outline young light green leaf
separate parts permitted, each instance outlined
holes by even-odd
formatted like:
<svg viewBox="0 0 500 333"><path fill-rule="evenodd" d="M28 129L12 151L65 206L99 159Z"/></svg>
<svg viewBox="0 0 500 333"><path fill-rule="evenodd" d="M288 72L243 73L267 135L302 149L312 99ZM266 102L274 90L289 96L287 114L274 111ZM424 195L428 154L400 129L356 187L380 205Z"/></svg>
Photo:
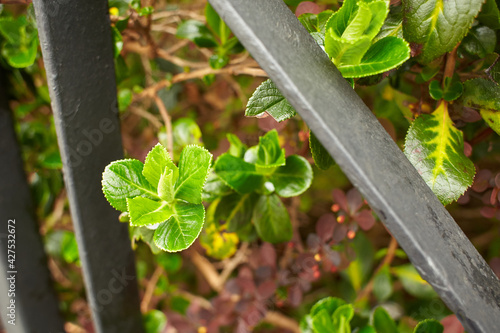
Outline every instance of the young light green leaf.
<svg viewBox="0 0 500 333"><path fill-rule="evenodd" d="M205 210L202 204L198 204L186 203L178 200L173 207L173 214L167 221L160 224L154 234L154 241L157 246L162 249L169 252L175 252L183 250L189 247L196 239L199 235L203 226Z"/></svg>
<svg viewBox="0 0 500 333"><path fill-rule="evenodd" d="M336 309L332 316L334 331L340 333L351 333L350 322L354 315L354 308L352 304L346 304L341 306Z"/></svg>
<svg viewBox="0 0 500 333"><path fill-rule="evenodd" d="M154 198L158 198L155 190L146 179L142 173L144 165L141 161L130 159L126 159L113 162L106 167L103 174L102 183L103 192L107 200L114 208L123 212L127 211L127 204L126 199L141 196Z"/></svg>
<svg viewBox="0 0 500 333"><path fill-rule="evenodd" d="M326 24L325 31L332 29L335 36L340 37L342 36L352 18L351 17L355 12L357 8L357 0L347 0L343 2L342 7L337 11L338 12L333 13L329 20L328 20Z"/></svg>
<svg viewBox="0 0 500 333"><path fill-rule="evenodd" d="M243 144L237 136L233 134L230 133L226 135L230 145L228 152L228 153L234 156L239 158L243 158L245 153L247 149L247 146Z"/></svg>
<svg viewBox="0 0 500 333"><path fill-rule="evenodd" d="M155 187L153 188L157 188L160 179L166 168L173 171L173 180L176 181L178 174L178 169L173 162L167 150L161 144L157 144L148 154L146 157L144 167L142 173L149 183Z"/></svg>
<svg viewBox="0 0 500 333"><path fill-rule="evenodd" d="M286 160L286 164L276 169L270 177L270 180L273 184L278 195L282 197L287 197L298 196L308 189L312 182L313 176L312 168L306 159L297 155L290 155Z"/></svg>
<svg viewBox="0 0 500 333"><path fill-rule="evenodd" d="M408 131L405 144L405 154L429 186L444 205L448 204L458 199L473 182L475 171L474 165L464 154L463 132L455 128L448 114L447 105L443 101L432 114L423 114L415 120Z"/></svg>
<svg viewBox="0 0 500 333"><path fill-rule="evenodd" d="M214 47L218 45L217 41L212 33L202 22L194 20L187 20L180 25L176 33L176 37L181 38L185 38L190 40L194 42L197 46L202 47Z"/></svg>
<svg viewBox="0 0 500 333"><path fill-rule="evenodd" d="M134 198L127 198L127 205L130 216L130 224L137 227L144 226L148 226L156 224L161 223L169 219L173 212L172 211L166 202L161 202L138 196Z"/></svg>
<svg viewBox="0 0 500 333"><path fill-rule="evenodd" d="M267 111L276 121L281 122L295 116L296 112L294 108L290 104L271 80L266 80L257 88L248 102L245 112L245 116L258 116Z"/></svg>
<svg viewBox="0 0 500 333"><path fill-rule="evenodd" d="M263 176L256 171L255 165L246 162L241 159L226 153L218 158L214 167L216 174L229 186L241 194L250 193L261 187L263 183Z"/></svg>
<svg viewBox="0 0 500 333"><path fill-rule="evenodd" d="M390 36L382 39L373 44L362 58L360 63L356 65L339 65L338 68L342 75L346 78L355 78L365 76L373 75L385 72L398 66L405 62L410 56L410 50L408 44L403 40L399 38Z"/></svg>
<svg viewBox="0 0 500 333"><path fill-rule="evenodd" d="M202 202L201 197L202 190L208 175L212 158L212 154L202 147L194 145L191 145L184 148L181 154L179 164L179 176L175 185L175 198L178 199L184 200L191 203L198 204Z"/></svg>
<svg viewBox="0 0 500 333"><path fill-rule="evenodd" d="M419 322L418 324L415 328L414 333L443 333L444 329L443 325L437 321L433 319L429 319Z"/></svg>
<svg viewBox="0 0 500 333"><path fill-rule="evenodd" d="M277 131L274 129L259 138L258 153L258 159L256 165L260 167L276 167L280 166L285 165L285 151L280 147L279 140L279 136Z"/></svg>
<svg viewBox="0 0 500 333"><path fill-rule="evenodd" d="M470 80L464 83L463 103L466 106L479 109L482 117L495 132L500 135L500 86L491 81L480 78L476 79Z"/></svg>
<svg viewBox="0 0 500 333"><path fill-rule="evenodd" d="M451 51L455 46L466 35L474 20L481 8L482 0L455 0L451 1L437 0L408 0L403 2L404 13L403 28L405 38L408 42L419 44L422 50L418 58L419 61L425 64L445 53Z"/></svg>
<svg viewBox="0 0 500 333"><path fill-rule="evenodd" d="M402 27L403 25L402 21L403 21L402 6L391 6L389 13L380 30L376 36L373 40L373 43L385 37L390 36L397 37L403 39L403 31Z"/></svg>
<svg viewBox="0 0 500 333"><path fill-rule="evenodd" d="M222 41L226 41L231 33L230 29L227 26L221 19L217 13L208 2L205 8L205 15L208 25L212 30Z"/></svg>
<svg viewBox="0 0 500 333"><path fill-rule="evenodd" d="M384 308L379 306L375 310L373 314L373 325L377 333L399 333L396 324Z"/></svg>
<svg viewBox="0 0 500 333"><path fill-rule="evenodd" d="M217 220L222 220L226 221L227 229L230 232L238 232L251 222L253 212L256 202L259 197L256 193L251 193L243 194L233 193L222 198L217 206L217 209L215 215Z"/></svg>
<svg viewBox="0 0 500 333"><path fill-rule="evenodd" d="M328 314L326 310L322 310L312 317L312 323L313 331L316 333L323 333L336 332L334 328L332 319L330 315Z"/></svg>
<svg viewBox="0 0 500 333"><path fill-rule="evenodd" d="M351 40L336 36L329 30L325 36L325 50L334 63L339 69L343 66L351 65L358 65L361 61L363 57L369 49L371 45L371 39L367 36L362 36L359 38Z"/></svg>
<svg viewBox="0 0 500 333"><path fill-rule="evenodd" d="M314 161L316 165L319 169L326 170L336 163L331 156L326 150L316 137L311 130L309 133L309 143L312 156Z"/></svg>
<svg viewBox="0 0 500 333"><path fill-rule="evenodd" d="M326 310L329 315L333 314L337 308L347 303L343 300L339 298L333 297L327 297L320 300L313 305L310 312L313 317L315 315L324 308Z"/></svg>
<svg viewBox="0 0 500 333"><path fill-rule="evenodd" d="M258 200L254 209L253 215L253 219L257 232L262 240L273 243L289 241L291 239L293 230L288 213L286 209L279 198L275 193L271 195L262 195Z"/></svg>
<svg viewBox="0 0 500 333"><path fill-rule="evenodd" d="M165 169L159 181L158 186L158 194L161 199L169 203L173 202L173 201L175 197L175 192L174 187L176 179L174 179L174 170L170 169L165 168Z"/></svg>
<svg viewBox="0 0 500 333"><path fill-rule="evenodd" d="M408 264L392 268L395 274L401 282L405 290L412 295L419 298L430 299L437 296L436 292L433 289L426 281L421 278L419 274L416 270L411 264Z"/></svg>
<svg viewBox="0 0 500 333"><path fill-rule="evenodd" d="M0 34L6 38L2 46L2 54L11 66L17 68L22 68L30 66L33 64L36 58L38 43L38 39L36 35L36 30L23 14L15 19L11 17L4 17L0 18Z"/></svg>

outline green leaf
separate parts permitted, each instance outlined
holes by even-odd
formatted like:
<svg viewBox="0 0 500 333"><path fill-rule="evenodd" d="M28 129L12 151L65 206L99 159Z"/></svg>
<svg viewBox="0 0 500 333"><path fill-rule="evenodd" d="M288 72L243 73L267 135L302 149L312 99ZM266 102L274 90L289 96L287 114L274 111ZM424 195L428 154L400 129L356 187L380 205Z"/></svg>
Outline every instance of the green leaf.
<svg viewBox="0 0 500 333"><path fill-rule="evenodd" d="M434 80L429 83L429 93L431 97L435 100L440 100L443 96L443 90L439 81L435 80Z"/></svg>
<svg viewBox="0 0 500 333"><path fill-rule="evenodd" d="M161 144L157 144L148 154L146 157L144 167L142 173L149 183L155 187L153 188L157 188L160 180L163 174L165 169L172 170L173 172L173 180L175 181L178 176L178 169L172 161L168 152Z"/></svg>
<svg viewBox="0 0 500 333"><path fill-rule="evenodd" d="M38 41L36 29L34 24L28 21L27 16L22 15L15 19L11 17L4 17L0 18L0 33L5 39L2 48L2 54L6 59L10 66L17 68L22 68L30 66L35 62L38 45Z"/></svg>
<svg viewBox="0 0 500 333"><path fill-rule="evenodd" d="M486 71L491 80L498 84L500 83L500 63L499 58L498 56L496 60Z"/></svg>
<svg viewBox="0 0 500 333"><path fill-rule="evenodd" d="M496 0L487 0L483 5L479 14L477 18L479 22L480 22L492 29L500 29L500 12L497 5Z"/></svg>
<svg viewBox="0 0 500 333"><path fill-rule="evenodd" d="M373 327L369 326L366 326L364 327L358 331L356 332L359 333L377 333L375 329Z"/></svg>
<svg viewBox="0 0 500 333"><path fill-rule="evenodd" d="M230 144L230 146L228 152L229 154L239 158L243 158L245 153L247 149L247 146L243 144L237 136L233 134L229 133L228 135L227 133L227 138Z"/></svg>
<svg viewBox="0 0 500 333"><path fill-rule="evenodd" d="M335 162L329 153L319 141L311 130L309 133L309 143L312 156L314 161L316 165L319 169L326 170L336 163Z"/></svg>
<svg viewBox="0 0 500 333"><path fill-rule="evenodd" d="M312 169L308 161L303 157L296 155L290 155L286 160L286 164L276 169L271 176L270 179L274 186L277 194L282 197L287 197L298 196L308 189L312 183L313 175Z"/></svg>
<svg viewBox="0 0 500 333"><path fill-rule="evenodd" d="M132 199L127 198L127 205L130 216L130 224L133 226L147 226L156 224L161 223L165 221L170 218L173 213L172 211L166 202L160 202L156 201L146 198L138 196Z"/></svg>
<svg viewBox="0 0 500 333"><path fill-rule="evenodd" d="M474 20L481 8L482 0L452 0L448 1L440 0L407 0L403 2L404 17L403 24L403 30L405 38L408 42L419 44L422 51L418 58L421 63L427 63L443 54L452 50L462 39L466 35Z"/></svg>
<svg viewBox="0 0 500 333"><path fill-rule="evenodd" d="M252 192L261 187L263 183L263 176L256 171L255 165L246 162L241 159L226 153L218 158L214 167L216 174L229 186L238 192L243 194Z"/></svg>
<svg viewBox="0 0 500 333"><path fill-rule="evenodd" d="M155 230L149 229L147 228L149 227L137 227L129 226L130 237L133 243L132 244L134 245L136 241L142 240L144 242L149 246L152 253L156 255L163 252L160 248L158 248L154 242L154 236Z"/></svg>
<svg viewBox="0 0 500 333"><path fill-rule="evenodd" d="M217 220L222 220L226 221L227 229L230 232L238 232L245 228L249 224L251 223L252 216L255 205L259 197L256 193L251 193L243 194L233 193L222 198L217 206L217 210L215 215Z"/></svg>
<svg viewBox="0 0 500 333"><path fill-rule="evenodd" d="M202 22L194 20L187 20L180 25L176 33L176 37L181 38L185 38L190 40L194 42L197 46L202 47L214 47L218 45L217 41L212 33Z"/></svg>
<svg viewBox="0 0 500 333"><path fill-rule="evenodd" d="M277 195L274 194L270 195L262 195L258 200L254 209L253 215L253 219L257 232L262 240L273 243L284 242L290 240L293 232L292 227L288 213L286 209Z"/></svg>
<svg viewBox="0 0 500 333"><path fill-rule="evenodd" d="M227 40L231 33L230 29L227 26L221 19L217 13L208 2L205 8L205 16L207 20L208 25L212 30L223 42Z"/></svg>
<svg viewBox="0 0 500 333"><path fill-rule="evenodd" d="M120 32L116 27L113 26L111 27L112 31L113 41L114 57L117 58L120 54L123 48L123 38Z"/></svg>
<svg viewBox="0 0 500 333"><path fill-rule="evenodd" d="M464 87L463 102L465 106L479 109L482 117L495 132L500 135L500 86L491 81L480 78L476 79L470 80L464 83Z"/></svg>
<svg viewBox="0 0 500 333"><path fill-rule="evenodd" d="M165 168L165 169L159 181L158 188L158 194L160 198L168 203L174 202L173 201L175 197L175 191L174 187L176 179L174 177L174 170L170 169Z"/></svg>
<svg viewBox="0 0 500 333"><path fill-rule="evenodd" d="M474 165L464 154L463 132L455 128L448 114L447 105L443 101L432 114L422 114L414 121L407 133L404 152L408 158L429 186L444 205L448 204L458 199L473 182L475 171Z"/></svg>
<svg viewBox="0 0 500 333"><path fill-rule="evenodd" d="M339 65L338 68L342 75L346 78L355 78L365 76L373 75L385 72L398 66L405 62L410 56L410 50L407 42L399 38L390 36L381 39L372 45L363 57L359 64L349 65Z"/></svg>
<svg viewBox="0 0 500 333"><path fill-rule="evenodd" d="M332 316L334 331L340 333L351 333L351 328L349 323L354 315L354 308L352 304L346 304L337 308L334 312Z"/></svg>
<svg viewBox="0 0 500 333"><path fill-rule="evenodd" d="M172 133L174 144L174 152L177 157L185 147L189 145L201 145L201 141L202 135L200 128L194 120L190 118L181 118L177 120L172 124L173 129Z"/></svg>
<svg viewBox="0 0 500 333"><path fill-rule="evenodd" d="M127 206L126 199L141 196L153 198L158 198L155 190L146 179L142 173L144 165L141 161L130 159L126 159L110 163L105 169L102 180L103 193L108 201L114 208L123 212L127 211Z"/></svg>
<svg viewBox="0 0 500 333"><path fill-rule="evenodd" d="M162 312L158 310L151 310L143 314L143 322L145 330L145 333L158 333L163 332L164 328L166 327L167 321L166 315Z"/></svg>
<svg viewBox="0 0 500 333"><path fill-rule="evenodd" d="M205 210L202 204L194 204L177 201L173 206L173 214L167 221L160 224L154 234L154 241L157 246L162 249L169 252L175 252L183 250L189 247L196 239L199 235L203 226Z"/></svg>
<svg viewBox="0 0 500 333"><path fill-rule="evenodd" d="M483 58L487 55L494 52L497 40L495 31L486 26L478 25L471 28L468 33L464 38L460 46L460 50L465 52L470 55L474 58Z"/></svg>
<svg viewBox="0 0 500 333"><path fill-rule="evenodd" d="M186 146L181 153L179 164L179 176L175 185L175 198L178 199L184 200L191 203L198 204L202 202L201 195L203 187L207 178L211 163L212 158L212 154L202 147L194 145Z"/></svg>
<svg viewBox="0 0 500 333"><path fill-rule="evenodd" d="M343 305L347 303L343 300L339 298L333 297L327 297L322 299L315 303L311 309L310 314L313 316L323 309L325 309L326 310L328 314L332 315L338 307L342 306Z"/></svg>
<svg viewBox="0 0 500 333"><path fill-rule="evenodd" d="M403 25L402 21L403 21L402 6L392 6L388 15L378 34L373 40L373 43L385 37L390 36L397 37L403 39L403 28L402 30Z"/></svg>
<svg viewBox="0 0 500 333"><path fill-rule="evenodd" d="M205 183L202 194L202 200L207 202L211 202L220 197L230 194L233 190L212 170L209 174Z"/></svg>
<svg viewBox="0 0 500 333"><path fill-rule="evenodd" d="M317 313L317 314L313 316L312 323L313 331L316 333L326 333L335 332L331 316L328 314L326 310L322 310Z"/></svg>
<svg viewBox="0 0 500 333"><path fill-rule="evenodd" d="M429 319L421 322L415 327L414 333L443 333L444 329L443 325L441 324L437 321L433 319Z"/></svg>
<svg viewBox="0 0 500 333"><path fill-rule="evenodd" d="M249 100L245 112L245 116L258 116L267 111L276 121L281 122L295 116L296 112L289 102L285 98L271 80L266 80L257 88Z"/></svg>
<svg viewBox="0 0 500 333"><path fill-rule="evenodd" d="M377 333L398 333L398 330L395 322L394 321L383 307L377 307L374 312L373 315L373 325Z"/></svg>
<svg viewBox="0 0 500 333"><path fill-rule="evenodd" d="M393 272L398 278L401 282L405 290L412 295L419 298L431 299L437 296L436 292L433 289L426 281L421 278L419 274L416 270L411 264L407 264L393 268Z"/></svg>
<svg viewBox="0 0 500 333"><path fill-rule="evenodd" d="M285 156L285 151L280 147L279 140L279 136L277 131L274 129L259 138L258 153L258 159L256 165L260 167L276 167L280 166L285 165L286 161Z"/></svg>
<svg viewBox="0 0 500 333"><path fill-rule="evenodd" d="M373 292L376 298L381 302L387 300L391 295L393 291L391 276L388 265L384 265L374 277Z"/></svg>

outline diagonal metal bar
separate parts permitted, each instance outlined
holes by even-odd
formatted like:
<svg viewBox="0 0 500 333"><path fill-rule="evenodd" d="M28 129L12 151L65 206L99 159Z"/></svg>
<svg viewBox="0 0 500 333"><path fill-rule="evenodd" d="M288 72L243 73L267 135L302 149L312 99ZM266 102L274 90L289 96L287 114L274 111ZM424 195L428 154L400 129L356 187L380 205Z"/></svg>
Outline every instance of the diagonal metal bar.
<svg viewBox="0 0 500 333"><path fill-rule="evenodd" d="M389 230L398 241L422 276L431 284L451 310L455 313L467 331L488 333L500 331L500 284L498 279L401 151L385 131L371 112L344 79L325 54L281 0L209 0L215 9L299 113L356 187L360 190Z"/></svg>
<svg viewBox="0 0 500 333"><path fill-rule="evenodd" d="M118 213L106 202L101 189L101 175L106 165L112 161L123 157L117 103L112 38L109 19L107 0L35 0L34 5L47 75L63 167L65 182L81 260L88 299L90 303L96 331L104 333L143 333L134 260L129 238L127 225L118 222Z"/></svg>
<svg viewBox="0 0 500 333"><path fill-rule="evenodd" d="M20 148L16 139L13 118L8 106L7 93L8 84L5 71L0 67L0 155L2 159L0 166L0 175L3 175L0 186L0 307L3 311L1 318L7 333L40 332L63 332L64 322L59 312L58 301L52 283L42 242L35 217L35 213L30 191L24 171Z"/></svg>

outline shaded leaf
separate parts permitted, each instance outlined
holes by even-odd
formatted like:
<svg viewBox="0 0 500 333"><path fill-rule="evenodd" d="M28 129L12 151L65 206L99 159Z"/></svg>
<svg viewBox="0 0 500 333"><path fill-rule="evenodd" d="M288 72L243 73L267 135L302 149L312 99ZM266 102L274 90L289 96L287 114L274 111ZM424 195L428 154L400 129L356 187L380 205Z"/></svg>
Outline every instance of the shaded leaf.
<svg viewBox="0 0 500 333"><path fill-rule="evenodd" d="M311 130L309 133L309 143L312 156L314 161L316 165L319 169L326 170L330 167L335 164L335 162L329 153L319 141Z"/></svg>
<svg viewBox="0 0 500 333"><path fill-rule="evenodd" d="M491 81L480 78L476 79L470 80L464 83L464 87L463 102L465 106L472 107L480 110L481 116L496 133L500 135L500 86Z"/></svg>
<svg viewBox="0 0 500 333"><path fill-rule="evenodd" d="M377 307L374 312L373 315L373 325L377 333L399 333L395 322L394 321L383 307Z"/></svg>
<svg viewBox="0 0 500 333"><path fill-rule="evenodd" d="M405 145L405 154L429 186L444 205L448 204L458 199L473 182L475 171L474 165L464 154L463 132L455 128L448 114L446 103L441 103L432 114L423 114L418 117L411 126L407 134Z"/></svg>
<svg viewBox="0 0 500 333"><path fill-rule="evenodd" d="M296 155L290 155L286 160L286 164L276 169L271 176L270 180L274 185L276 193L282 197L287 197L298 196L308 189L312 183L313 175L312 169L308 161L303 157Z"/></svg>
<svg viewBox="0 0 500 333"><path fill-rule="evenodd" d="M202 22L194 20L188 20L179 25L176 33L176 37L181 38L185 38L190 40L194 42L197 46L202 47L214 47L218 45L217 41L212 33Z"/></svg>
<svg viewBox="0 0 500 333"><path fill-rule="evenodd" d="M274 195L262 195L258 200L254 209L253 215L253 219L257 232L262 240L273 243L288 241L291 239L293 230L288 213L286 209L277 195L273 194Z"/></svg>
<svg viewBox="0 0 500 333"><path fill-rule="evenodd" d="M477 18L479 22L480 22L492 29L500 29L500 14L496 0L487 0L483 5L479 14Z"/></svg>
<svg viewBox="0 0 500 333"><path fill-rule="evenodd" d="M280 122L295 116L296 112L294 108L290 104L271 80L266 80L257 88L249 100L245 112L245 116L258 116L267 111L276 121Z"/></svg>
<svg viewBox="0 0 500 333"><path fill-rule="evenodd" d="M401 282L405 290L412 295L416 297L428 299L438 296L433 289L426 281L421 278L419 274L416 270L411 264L393 267L393 271L398 278Z"/></svg>
<svg viewBox="0 0 500 333"><path fill-rule="evenodd" d="M254 207L258 198L258 195L254 193L241 194L233 193L222 198L217 207L217 211L215 215L217 220L225 220L228 232L236 232L242 230L247 225L251 223L252 216Z"/></svg>
<svg viewBox="0 0 500 333"><path fill-rule="evenodd" d="M444 327L437 321L432 319L428 319L423 321L418 323L418 324L415 328L414 333L443 333Z"/></svg>
<svg viewBox="0 0 500 333"><path fill-rule="evenodd" d="M375 276L374 279L373 291L376 298L381 302L387 300L391 295L393 290L391 276L388 265L384 265Z"/></svg>
<svg viewBox="0 0 500 333"><path fill-rule="evenodd" d="M326 333L333 332L335 331L331 317L327 312L326 310L321 310L316 314L314 315L312 319L312 323L313 331L316 333Z"/></svg>
<svg viewBox="0 0 500 333"><path fill-rule="evenodd" d="M496 36L495 31L486 26L477 25L471 28L468 33L464 38L460 46L461 50L465 51L470 55L477 58L483 58L487 55L494 52L497 40Z"/></svg>
<svg viewBox="0 0 500 333"><path fill-rule="evenodd" d="M277 131L274 129L259 138L259 142L257 154L258 159L255 164L260 167L276 167L285 165L286 161L285 156L285 151L281 147L279 141L279 136Z"/></svg>

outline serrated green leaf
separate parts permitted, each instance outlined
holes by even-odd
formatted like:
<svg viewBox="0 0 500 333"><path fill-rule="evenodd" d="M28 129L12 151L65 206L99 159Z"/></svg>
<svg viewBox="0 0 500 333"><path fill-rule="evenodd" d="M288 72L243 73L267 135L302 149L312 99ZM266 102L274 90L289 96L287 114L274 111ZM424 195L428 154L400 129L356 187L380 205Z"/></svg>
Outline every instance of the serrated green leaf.
<svg viewBox="0 0 500 333"><path fill-rule="evenodd" d="M338 307L342 306L343 305L347 303L343 300L339 298L333 297L327 297L322 299L315 303L311 309L310 314L313 316L323 309L325 309L329 315L332 315Z"/></svg>
<svg viewBox="0 0 500 333"><path fill-rule="evenodd" d="M405 144L405 154L429 186L444 205L448 204L458 199L473 182L475 171L474 165L464 154L463 132L455 128L448 114L447 105L443 101L432 114L423 114L415 120L408 131Z"/></svg>
<svg viewBox="0 0 500 333"><path fill-rule="evenodd" d="M178 169L173 162L166 148L161 145L162 144L157 144L148 154L146 157L144 167L142 173L151 185L155 188L157 188L160 179L165 169L173 170L173 178L175 182L178 176Z"/></svg>
<svg viewBox="0 0 500 333"><path fill-rule="evenodd" d="M249 100L245 112L245 116L258 116L267 111L276 121L280 122L295 116L296 111L281 93L274 83L270 80L266 80L257 88Z"/></svg>
<svg viewBox="0 0 500 333"><path fill-rule="evenodd" d="M384 265L374 277L373 292L376 298L381 302L387 300L391 295L393 290L391 276L388 265Z"/></svg>
<svg viewBox="0 0 500 333"><path fill-rule="evenodd" d="M331 317L327 312L326 310L322 310L317 313L317 314L313 316L312 323L313 331L316 333L326 333L335 332L333 324Z"/></svg>
<svg viewBox="0 0 500 333"><path fill-rule="evenodd" d="M154 241L157 246L162 249L169 252L175 252L183 250L189 247L196 239L199 235L203 226L205 210L202 204L195 204L178 201L173 205L173 214L167 221L160 224L154 234Z"/></svg>
<svg viewBox="0 0 500 333"><path fill-rule="evenodd" d="M202 147L193 145L184 148L181 154L179 162L179 175L175 187L175 198L178 199L184 200L191 203L198 204L202 202L201 193L209 172L212 158L212 154Z"/></svg>
<svg viewBox="0 0 500 333"><path fill-rule="evenodd" d="M452 0L448 1L440 0L407 0L403 2L404 17L403 26L404 37L407 41L421 45L422 51L418 58L419 61L425 64L445 53L451 51L462 39L466 35L474 20L481 8L482 0Z"/></svg>
<svg viewBox="0 0 500 333"><path fill-rule="evenodd" d="M279 136L277 131L274 129L259 138L258 153L257 151L258 159L255 165L262 167L276 167L280 166L285 165L285 151L281 147L279 143Z"/></svg>
<svg viewBox="0 0 500 333"><path fill-rule="evenodd" d="M441 324L437 321L433 319L429 319L418 323L418 324L415 328L414 333L443 333L444 329L443 325Z"/></svg>
<svg viewBox="0 0 500 333"><path fill-rule="evenodd" d="M230 154L234 156L239 158L243 158L245 153L247 149L247 146L243 144L237 136L233 134L229 133L228 135L227 133L227 138L230 145L228 152Z"/></svg>
<svg viewBox="0 0 500 333"><path fill-rule="evenodd" d="M238 192L243 194L252 192L261 187L264 179L262 175L256 171L255 165L246 162L241 159L226 153L218 158L214 167L216 174L229 186Z"/></svg>
<svg viewBox="0 0 500 333"><path fill-rule="evenodd" d="M464 83L463 103L466 106L479 109L482 117L495 132L500 135L500 86L491 81L480 78L476 79L470 80Z"/></svg>
<svg viewBox="0 0 500 333"><path fill-rule="evenodd" d="M353 40L351 40L336 36L329 30L325 36L325 50L334 63L339 69L343 66L354 65L358 65L371 46L371 39L365 35Z"/></svg>
<svg viewBox="0 0 500 333"><path fill-rule="evenodd" d="M313 176L312 168L306 159L297 155L290 155L286 160L286 164L276 169L270 177L270 180L274 186L276 193L282 197L287 197L298 196L308 189L312 182Z"/></svg>
<svg viewBox="0 0 500 333"><path fill-rule="evenodd" d="M173 202L173 201L175 197L175 192L174 187L176 179L174 179L174 170L170 169L165 168L165 169L159 181L158 186L158 194L161 199L169 203Z"/></svg>
<svg viewBox="0 0 500 333"><path fill-rule="evenodd" d="M495 31L486 26L478 25L471 28L468 33L464 38L460 46L460 50L466 52L470 56L474 58L483 58L487 55L494 52L497 40L496 36Z"/></svg>
<svg viewBox="0 0 500 333"><path fill-rule="evenodd" d="M355 12L357 8L357 0L347 0L343 2L343 3L340 9L333 14L327 22L325 27L326 31L332 28L334 36L341 37L348 25L352 18L351 17Z"/></svg>
<svg viewBox="0 0 500 333"><path fill-rule="evenodd" d="M254 209L253 215L253 219L257 232L262 240L272 243L284 242L290 240L293 232L292 227L288 213L286 209L277 195L274 194L270 195L262 195L258 200Z"/></svg>
<svg viewBox="0 0 500 333"><path fill-rule="evenodd" d="M149 226L164 222L169 219L173 212L172 211L166 202L161 202L138 196L134 198L127 198L127 205L130 216L130 225L138 227L145 226Z"/></svg>
<svg viewBox="0 0 500 333"><path fill-rule="evenodd" d="M394 321L383 307L377 307L374 312L373 315L373 325L377 333L399 333L395 322Z"/></svg>
<svg viewBox="0 0 500 333"><path fill-rule="evenodd" d="M158 248L154 242L154 236L155 230L149 229L146 227L137 227L129 226L130 237L133 243L133 244L137 241L141 240L147 244L150 248L151 252L156 255L163 252L160 248Z"/></svg>
<svg viewBox="0 0 500 333"><path fill-rule="evenodd" d="M319 169L326 170L336 163L335 162L329 153L319 141L311 130L309 133L309 143L312 156L314 161L316 165Z"/></svg>
<svg viewBox="0 0 500 333"><path fill-rule="evenodd" d="M298 19L306 29L309 33L316 32L318 32L317 25L317 20L318 18L316 14L310 13L304 13L298 17Z"/></svg>
<svg viewBox="0 0 500 333"><path fill-rule="evenodd" d="M360 63L356 65L340 65L338 68L342 75L346 78L353 78L378 74L385 72L398 66L405 62L410 56L410 50L408 44L403 40L399 38L390 36L382 39L373 44L362 58Z"/></svg>
<svg viewBox="0 0 500 333"><path fill-rule="evenodd" d="M377 35L373 40L373 43L385 37L390 36L397 37L403 39L403 31L402 27L403 25L402 21L403 21L402 6L392 6L386 19L384 22Z"/></svg>
<svg viewBox="0 0 500 333"><path fill-rule="evenodd" d="M114 161L106 167L103 175L102 182L103 192L107 200L114 208L123 212L127 211L127 206L126 199L141 196L159 199L155 190L142 174L144 165L141 161L130 159Z"/></svg>
<svg viewBox="0 0 500 333"><path fill-rule="evenodd" d="M483 5L479 14L477 18L479 22L480 22L492 29L500 29L500 12L497 4L495 0L487 0Z"/></svg>
<svg viewBox="0 0 500 333"><path fill-rule="evenodd" d="M411 264L407 264L393 268L393 272L398 278L401 282L405 290L412 295L419 298L429 299L433 298L437 296L436 292L433 289L426 281L421 278L419 274L416 270Z"/></svg>
<svg viewBox="0 0 500 333"><path fill-rule="evenodd" d="M209 174L205 183L202 194L202 200L207 202L211 202L220 197L230 194L233 190L212 170Z"/></svg>
<svg viewBox="0 0 500 333"><path fill-rule="evenodd" d="M233 193L222 198L217 206L217 210L215 214L217 220L225 220L228 232L238 232L245 228L249 224L251 223L253 211L256 203L259 197L256 193L251 193L243 194Z"/></svg>
<svg viewBox="0 0 500 333"><path fill-rule="evenodd" d="M217 41L212 33L202 22L194 20L187 20L181 24L178 28L176 33L176 37L181 38L185 38L190 40L194 42L197 46L202 47L214 47L218 45Z"/></svg>

